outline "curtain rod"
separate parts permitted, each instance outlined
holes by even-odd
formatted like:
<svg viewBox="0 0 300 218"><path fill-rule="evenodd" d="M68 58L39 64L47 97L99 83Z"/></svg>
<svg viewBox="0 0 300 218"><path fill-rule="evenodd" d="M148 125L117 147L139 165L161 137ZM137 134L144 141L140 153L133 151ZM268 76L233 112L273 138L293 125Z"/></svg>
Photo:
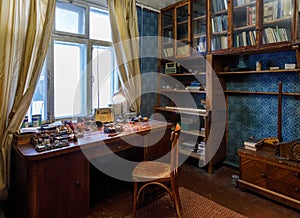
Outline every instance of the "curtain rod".
<svg viewBox="0 0 300 218"><path fill-rule="evenodd" d="M153 8L149 6L148 6L138 3L135 4L143 9L145 8L145 9L155 12L160 13L160 10Z"/></svg>

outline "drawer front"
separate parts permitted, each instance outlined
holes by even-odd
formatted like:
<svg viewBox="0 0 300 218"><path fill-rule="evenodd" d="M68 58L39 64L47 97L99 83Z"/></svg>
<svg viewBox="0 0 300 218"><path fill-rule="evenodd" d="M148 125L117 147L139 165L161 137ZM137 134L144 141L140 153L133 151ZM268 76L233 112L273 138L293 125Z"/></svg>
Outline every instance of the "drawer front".
<svg viewBox="0 0 300 218"><path fill-rule="evenodd" d="M243 157L241 157L241 174L242 180L246 181L253 184L266 188L266 164L263 163L258 161Z"/></svg>
<svg viewBox="0 0 300 218"><path fill-rule="evenodd" d="M269 180L268 181L267 188L278 193L288 196L297 200L300 200L300 186L295 186L297 185L287 183L282 181L277 180L273 180L275 179L271 177L267 179Z"/></svg>
<svg viewBox="0 0 300 218"><path fill-rule="evenodd" d="M268 166L268 183L267 185L269 189L288 196L294 198L298 200L300 200L300 173L295 171L289 170L274 166Z"/></svg>
<svg viewBox="0 0 300 218"><path fill-rule="evenodd" d="M284 183L292 184L300 187L300 172L289 170L282 168L274 166L269 166L268 169L268 176L273 179L276 180L280 181Z"/></svg>

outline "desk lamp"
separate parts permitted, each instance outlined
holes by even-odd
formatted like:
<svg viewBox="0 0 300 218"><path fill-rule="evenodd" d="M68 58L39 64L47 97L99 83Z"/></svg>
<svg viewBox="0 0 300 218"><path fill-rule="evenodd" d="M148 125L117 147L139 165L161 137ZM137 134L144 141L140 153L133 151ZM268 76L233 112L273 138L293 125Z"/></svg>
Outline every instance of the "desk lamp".
<svg viewBox="0 0 300 218"><path fill-rule="evenodd" d="M124 110L123 112L124 108L122 107L126 106L127 102L127 101L123 93L124 92L119 89L114 95L113 94L112 100L114 104L115 105L119 104L120 106L120 114L118 118L117 117L117 122L123 122L124 120L124 115L123 117Z"/></svg>

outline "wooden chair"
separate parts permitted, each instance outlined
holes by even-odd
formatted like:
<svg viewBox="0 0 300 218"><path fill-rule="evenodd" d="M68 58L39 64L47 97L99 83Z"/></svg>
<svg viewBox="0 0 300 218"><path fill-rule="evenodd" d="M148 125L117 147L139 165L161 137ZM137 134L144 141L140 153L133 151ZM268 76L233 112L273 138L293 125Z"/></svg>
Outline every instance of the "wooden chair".
<svg viewBox="0 0 300 218"><path fill-rule="evenodd" d="M134 181L134 191L133 208L133 212L132 217L135 218L136 214L137 203L142 190L146 187L150 185L158 185L165 189L169 194L174 204L176 211L177 217L181 217L181 203L177 184L178 166L178 139L180 131L180 125L176 124L174 129L171 133L171 138L170 136L171 144L171 148L170 163L166 163L154 161L149 161L145 160L137 164L132 173L132 177Z"/></svg>

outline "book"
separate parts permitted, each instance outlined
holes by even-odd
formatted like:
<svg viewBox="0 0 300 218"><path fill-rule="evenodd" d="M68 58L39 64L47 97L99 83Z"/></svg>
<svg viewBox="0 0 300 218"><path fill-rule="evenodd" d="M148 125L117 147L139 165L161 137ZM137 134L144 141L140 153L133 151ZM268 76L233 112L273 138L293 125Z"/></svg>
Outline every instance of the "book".
<svg viewBox="0 0 300 218"><path fill-rule="evenodd" d="M262 143L260 146L254 147L245 145L245 149L249 150L256 151L262 148Z"/></svg>
<svg viewBox="0 0 300 218"><path fill-rule="evenodd" d="M261 146L263 143L263 139L259 138L256 138L252 137L250 138L244 142L244 145L250 147L255 148Z"/></svg>

